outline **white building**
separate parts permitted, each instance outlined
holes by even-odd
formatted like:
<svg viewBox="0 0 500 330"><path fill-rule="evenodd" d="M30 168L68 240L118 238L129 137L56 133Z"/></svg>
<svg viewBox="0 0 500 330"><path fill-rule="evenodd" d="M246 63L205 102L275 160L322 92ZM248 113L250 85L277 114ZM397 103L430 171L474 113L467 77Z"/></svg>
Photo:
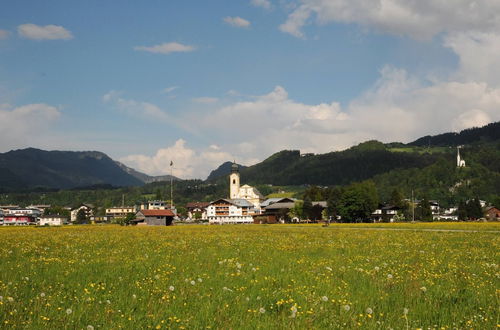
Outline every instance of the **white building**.
<svg viewBox="0 0 500 330"><path fill-rule="evenodd" d="M105 211L106 216L110 218L125 218L129 213L135 214L137 209L133 206L122 206L120 207L115 207L107 208Z"/></svg>
<svg viewBox="0 0 500 330"><path fill-rule="evenodd" d="M463 167L467 166L465 164L465 160L461 158L459 150L460 150L460 147L457 147L457 167Z"/></svg>
<svg viewBox="0 0 500 330"><path fill-rule="evenodd" d="M264 200L264 198L260 192L255 188L246 184L240 187L240 177L238 165L234 162L231 169L231 173L229 177L230 183L230 199L242 199L246 200L252 204L254 213L261 213L261 204Z"/></svg>
<svg viewBox="0 0 500 330"><path fill-rule="evenodd" d="M57 215L48 215L44 216L41 216L39 221L39 225L42 226L61 226L68 223L68 218L63 216Z"/></svg>
<svg viewBox="0 0 500 330"><path fill-rule="evenodd" d="M253 204L248 201L244 199L220 199L209 204L207 208L207 216L210 224L226 224L249 223L253 223L253 216L252 218L253 211Z"/></svg>
<svg viewBox="0 0 500 330"><path fill-rule="evenodd" d="M71 210L70 215L71 222L75 222L77 219L77 215L80 210L84 210L87 219L90 219L91 216L93 216L93 207L95 207L91 204L81 204L80 206L76 208Z"/></svg>

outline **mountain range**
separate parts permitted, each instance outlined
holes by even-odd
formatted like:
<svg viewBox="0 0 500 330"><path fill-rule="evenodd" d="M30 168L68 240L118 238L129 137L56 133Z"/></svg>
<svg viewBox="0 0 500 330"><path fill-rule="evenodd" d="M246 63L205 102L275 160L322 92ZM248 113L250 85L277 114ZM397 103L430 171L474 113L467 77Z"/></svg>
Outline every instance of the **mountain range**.
<svg viewBox="0 0 500 330"><path fill-rule="evenodd" d="M500 121L480 128L468 129L458 133L446 133L434 136L426 136L407 144L395 142L386 144L376 141L368 141L343 151L339 151L322 154L301 154L299 150L284 150L276 153L259 163L248 167L240 165L240 170L243 182L258 185L296 186L301 185L342 185L373 178L382 178L389 173L395 178L395 171L427 169L445 158L452 165L456 146L465 145L464 152L474 164L479 165L486 171L494 176L500 171L500 153L499 149L500 135ZM0 191L28 191L49 189L70 189L104 185L119 187L128 186L137 186L162 181L170 181L170 175L154 177L140 172L112 159L102 152L92 151L77 152L67 151L47 151L31 148L0 153ZM205 183L223 183L230 172L232 162L227 161L210 173ZM181 179L173 177L176 181Z"/></svg>

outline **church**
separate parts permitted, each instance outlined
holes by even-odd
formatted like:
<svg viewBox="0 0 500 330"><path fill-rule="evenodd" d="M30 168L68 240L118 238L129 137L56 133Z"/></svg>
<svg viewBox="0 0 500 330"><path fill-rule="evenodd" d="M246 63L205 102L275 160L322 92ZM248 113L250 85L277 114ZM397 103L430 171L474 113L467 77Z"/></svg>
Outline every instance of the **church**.
<svg viewBox="0 0 500 330"><path fill-rule="evenodd" d="M265 199L257 189L246 184L240 187L240 177L238 165L233 163L229 177L230 182L229 199L220 199L210 203L207 209L207 216L210 224L239 223L253 223L253 215L261 213L261 202Z"/></svg>

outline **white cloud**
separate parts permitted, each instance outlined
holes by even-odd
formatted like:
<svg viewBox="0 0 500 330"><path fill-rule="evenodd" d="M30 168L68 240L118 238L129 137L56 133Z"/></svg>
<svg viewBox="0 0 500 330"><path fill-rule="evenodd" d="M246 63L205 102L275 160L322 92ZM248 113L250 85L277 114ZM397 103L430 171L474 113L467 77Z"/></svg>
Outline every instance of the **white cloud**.
<svg viewBox="0 0 500 330"><path fill-rule="evenodd" d="M44 135L48 134L48 130L51 124L60 117L60 112L58 108L45 104L31 104L15 107L5 104L0 104L0 148L3 150L33 146L39 144L40 140Z"/></svg>
<svg viewBox="0 0 500 330"><path fill-rule="evenodd" d="M235 27L243 28L247 28L249 27L251 23L247 20L240 17L226 17L222 20L228 24Z"/></svg>
<svg viewBox="0 0 500 330"><path fill-rule="evenodd" d="M161 108L156 105L151 103L138 101L130 99L126 99L121 97L121 93L116 91L110 91L102 97L103 102L111 104L121 111L125 112L133 116L138 117L144 120L154 121L159 120L163 122L172 122L172 118L165 112Z"/></svg>
<svg viewBox="0 0 500 330"><path fill-rule="evenodd" d="M250 2L253 6L257 7L261 7L266 9L270 9L271 7L272 6L270 1L268 0L251 0Z"/></svg>
<svg viewBox="0 0 500 330"><path fill-rule="evenodd" d="M164 54L170 54L176 52L191 52L197 49L196 48L196 47L188 45L184 45L176 42L172 42L168 43L165 43L148 47L146 46L138 46L134 47L134 50L140 51L144 51L153 53Z"/></svg>
<svg viewBox="0 0 500 330"><path fill-rule="evenodd" d="M210 97L198 97L200 98L196 98L192 99L194 102L204 104L210 104L218 102L218 98Z"/></svg>
<svg viewBox="0 0 500 330"><path fill-rule="evenodd" d="M176 86L170 86L172 87L168 87L163 90L164 93L169 94L180 87Z"/></svg>
<svg viewBox="0 0 500 330"><path fill-rule="evenodd" d="M444 45L452 49L458 55L460 62L459 68L454 77L460 81L469 81L486 82L491 85L498 87L500 86L500 34L488 33L466 32L452 34L445 37Z"/></svg>
<svg viewBox="0 0 500 330"><path fill-rule="evenodd" d="M150 156L138 154L121 158L120 161L127 165L151 175L159 175L170 174L170 162L173 161L173 175L184 179L195 178L206 178L211 170L213 170L224 162L234 158L230 153L221 151L217 146L213 145L204 150L197 150L190 148L186 145L186 141L182 139L178 139L174 145L160 149L154 155Z"/></svg>
<svg viewBox="0 0 500 330"><path fill-rule="evenodd" d="M60 39L65 40L73 39L73 36L71 32L63 27L62 26L52 25L41 26L33 24L23 24L18 26L17 30L19 35L23 37L28 39L39 40L56 40Z"/></svg>
<svg viewBox="0 0 500 330"><path fill-rule="evenodd" d="M297 37L303 37L302 28L309 23L325 24L333 22L350 24L352 23L377 30L385 33L408 36L419 39L428 39L443 32L456 32L469 31L492 32L497 31L500 27L500 2L496 0L461 0L449 1L421 0L417 1L411 0L301 0L299 4L291 13L285 23L281 25L280 29Z"/></svg>
<svg viewBox="0 0 500 330"><path fill-rule="evenodd" d="M0 40L4 40L8 38L10 34L10 32L6 30L0 29Z"/></svg>

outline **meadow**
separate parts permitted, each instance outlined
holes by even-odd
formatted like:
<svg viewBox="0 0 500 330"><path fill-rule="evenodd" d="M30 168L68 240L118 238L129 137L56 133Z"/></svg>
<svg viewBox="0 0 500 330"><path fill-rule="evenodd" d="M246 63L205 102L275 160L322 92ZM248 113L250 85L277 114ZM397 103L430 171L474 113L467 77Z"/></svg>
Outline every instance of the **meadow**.
<svg viewBox="0 0 500 330"><path fill-rule="evenodd" d="M361 328L368 329L494 329L499 325L499 263L500 224L385 225L375 231L366 225L336 225L324 227L316 225L257 225L138 227L100 226L70 226L58 228L0 228L0 323L3 328L67 329L153 328L208 329L212 328L275 329ZM467 231L421 231L441 228Z"/></svg>

